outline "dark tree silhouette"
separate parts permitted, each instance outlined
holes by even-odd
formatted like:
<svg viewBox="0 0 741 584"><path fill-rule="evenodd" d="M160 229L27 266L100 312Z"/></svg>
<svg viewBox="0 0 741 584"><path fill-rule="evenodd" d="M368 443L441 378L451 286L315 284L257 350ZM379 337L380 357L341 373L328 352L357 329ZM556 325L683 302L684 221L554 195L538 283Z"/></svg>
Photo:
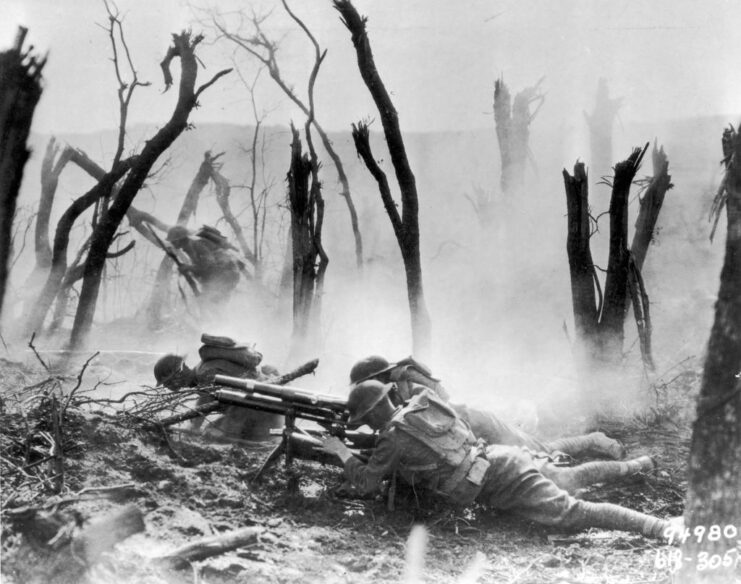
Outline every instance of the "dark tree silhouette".
<svg viewBox="0 0 741 584"><path fill-rule="evenodd" d="M283 77L276 56L279 46L264 33L261 26L265 19L252 15L251 24L254 29L254 34L247 36L228 30L225 24L219 21L217 17L212 18L214 25L223 37L231 41L251 55L264 65L272 79L285 94L304 114L312 118L312 126L318 134L324 148L336 169L341 189L340 196L344 198L349 212L355 245L356 265L361 269L363 262L363 246L357 213L351 194L349 182L341 159L324 129L319 123L313 105L307 102L313 101L313 96L309 96L307 101L303 100L296 91ZM303 31L311 43L314 51L315 65L323 60L326 50L322 51L318 42L306 25L291 9L285 0L280 0L287 13Z"/></svg>
<svg viewBox="0 0 741 584"><path fill-rule="evenodd" d="M623 358L624 326L629 297L633 299L643 358L648 367L653 367L650 351L650 318L648 312L648 299L638 267L628 247L628 203L630 188L649 144L642 149L635 149L628 159L616 165L609 212L610 226L608 265L603 294L591 252L590 241L593 231L589 204L587 175L583 163L576 163L573 176L563 170L566 192L568 219L567 249L576 332L582 359L604 365L618 365Z"/></svg>
<svg viewBox="0 0 741 584"><path fill-rule="evenodd" d="M715 310L715 317L708 344L703 376L691 441L687 498L684 518L690 535L678 534L683 541L682 556L695 561L683 563L679 580L683 584L732 582L738 576L740 563L737 545L738 531L741 527L741 404L741 124L732 132L729 147L724 152L727 169L720 192L724 198L727 215L727 230L724 262L720 276L720 285ZM735 528L733 536L729 538L728 526Z"/></svg>
<svg viewBox="0 0 741 584"><path fill-rule="evenodd" d="M410 306L414 354L422 358L429 354L431 339L431 323L425 302L420 255L418 210L419 206L415 177L409 164L399 124L398 114L377 70L366 30L366 17L361 17L349 0L335 0L334 5L341 15L343 22L351 33L352 42L355 48L360 73L377 107L381 120L386 141L401 192L402 212L400 216L390 192L387 179L375 160L371 151L367 125L362 123L353 126L353 136L358 153L378 183L384 205L393 227L399 245L405 268L409 306Z"/></svg>
<svg viewBox="0 0 741 584"><path fill-rule="evenodd" d="M179 34L173 34L173 43L161 65L167 89L174 83L169 66L175 57L180 59L181 71L178 99L171 117L154 136L147 141L141 152L136 158L116 195L97 224L93 232L85 266L82 289L70 339L71 348L76 348L84 344L91 328L107 251L113 240L117 229L144 183L155 162L187 127L189 114L196 106L201 93L230 70L221 70L208 82L196 89L197 70L198 65L194 50L204 37L200 35L193 36L186 31Z"/></svg>
<svg viewBox="0 0 741 584"><path fill-rule="evenodd" d="M41 95L41 75L46 59L38 59L28 51L24 52L22 47L28 30L20 26L13 48L0 53L0 250L0 314L1 314L7 279L7 264L11 254L12 228L18 194L22 179L24 167L30 153L26 145L29 134L35 108Z"/></svg>
<svg viewBox="0 0 741 584"><path fill-rule="evenodd" d="M293 297L293 327L291 352L294 356L306 347L313 335L318 334L318 325L321 312L321 297L325 272L328 264L328 259L322 244L322 234L324 210L324 202L321 195L321 187L317 176L316 159L308 154L303 153L299 132L295 127L291 126L293 138L291 146L291 163L287 177L289 206L291 217L291 234Z"/></svg>

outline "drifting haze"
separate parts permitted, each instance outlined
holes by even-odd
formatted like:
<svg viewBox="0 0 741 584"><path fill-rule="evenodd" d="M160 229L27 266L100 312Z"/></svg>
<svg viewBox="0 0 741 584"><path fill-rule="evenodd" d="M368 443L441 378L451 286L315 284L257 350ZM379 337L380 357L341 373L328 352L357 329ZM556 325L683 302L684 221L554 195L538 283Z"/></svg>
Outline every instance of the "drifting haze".
<svg viewBox="0 0 741 584"><path fill-rule="evenodd" d="M542 115L557 120L580 120L582 110L588 107L598 76L608 77L613 93L627 98L621 114L625 121L669 119L699 115L738 113L741 92L740 39L741 5L734 0L593 1L475 0L460 3L447 0L405 0L401 2L357 1L358 12L369 16L368 28L378 67L401 115L402 129L410 131L475 129L490 126L492 82L501 74L512 87L525 87L544 75L548 101ZM95 24L106 20L101 0L4 0L0 9L0 38L8 47L18 23L30 27L30 41L51 56L45 71L46 88L35 118L37 132L85 132L116 127L115 79L108 60L110 49L105 32ZM359 76L348 33L328 0L292 3L328 53L316 88L317 112L328 129L345 131L362 116L376 116ZM141 78L162 87L158 65L168 45L170 33L189 26L212 33L194 21L209 22L208 0L120 0L117 4L125 18L130 47ZM279 2L252 2L258 15L274 10L264 26L276 38L284 37L278 57L285 77L299 88L304 88L313 57L307 40L286 16ZM209 106L196 113L195 122L246 123L248 104L241 84L233 75L209 95ZM273 116L279 123L302 117L279 92L267 83L260 89L262 108L278 107ZM171 107L167 100L145 100L139 97L132 111L131 122L160 123ZM199 52L210 72L218 71L231 59L231 50L215 45ZM213 3L221 14L229 15L249 3L223 0Z"/></svg>
<svg viewBox="0 0 741 584"><path fill-rule="evenodd" d="M741 73L737 65L741 39L731 34L741 18L741 5L735 2L693 2L415 2L354 2L369 19L368 30L379 70L397 107L420 193L423 270L433 329L433 368L460 400L477 398L483 405L497 406L520 397L553 402L575 386L570 347L563 326L573 332L565 244L565 207L561 169L589 156L583 111L591 109L598 77L608 77L612 95L625 98L614 140L616 160L626 158L631 148L656 138L666 146L675 188L668 194L659 223L661 231L647 259L645 274L654 309L655 350L660 373L685 357L701 353L709 328L723 246L708 244L704 207L719 175L719 136L725 123L738 120ZM349 368L356 359L373 352L399 359L410 352L409 319L401 260L375 186L354 153L348 125L376 112L359 77L349 36L329 1L293 5L329 52L317 83L317 113L345 162L359 213L369 263L361 280L354 270L348 214L337 194L334 170L326 160L322 169L327 210L325 243L331 262L327 273L318 377L304 383L344 392ZM93 23L105 21L102 4L91 0L69 3L4 0L0 32L9 45L16 23L30 26L30 41L50 52L45 91L35 119L34 156L27 167L21 203L31 207L36 200L40 157L49 134L56 134L105 165L115 145L112 131L118 119L107 34ZM169 167L137 199L137 204L171 224L205 150L226 151L222 171L233 184L245 184L247 165L238 145L249 143L250 103L234 74L205 92L191 119L197 127L176 142ZM532 125L531 147L536 165L528 170L528 198L502 202L492 233L483 233L464 195L476 185L498 191L499 163L491 110L494 79L502 74L514 94L544 76L545 105ZM175 94L162 96L159 66L171 33L206 15L175 0L118 2L140 77L154 85L138 91L131 114L130 145L138 144L169 116ZM264 298L259 305L243 287L232 319L210 331L256 342L268 361L285 367L291 312ZM98 321L131 316L148 292L160 254L140 241L134 254L117 264L115 280ZM288 122L304 120L265 76L257 90L260 107L271 112L267 170L274 183L272 205L281 204L288 161ZM286 19L279 4L263 27L275 37L285 35L279 55L282 73L298 88L303 88L312 57L304 38ZM220 44L203 46L201 80L231 64L231 51ZM54 214L90 185L82 173L64 171ZM275 214L269 260L273 285L282 261L285 218ZM147 338L150 350L187 352L193 362L198 339ZM212 197L205 192L194 227L219 217ZM374 150L389 176L393 176L381 138L374 136ZM592 193L596 214L606 209L605 187ZM605 266L604 241L594 240L596 262ZM634 329L628 326L626 346L637 361ZM23 282L21 261L14 276L16 288ZM625 385L639 386L640 373ZM219 9L227 13L229 2L218 2Z"/></svg>

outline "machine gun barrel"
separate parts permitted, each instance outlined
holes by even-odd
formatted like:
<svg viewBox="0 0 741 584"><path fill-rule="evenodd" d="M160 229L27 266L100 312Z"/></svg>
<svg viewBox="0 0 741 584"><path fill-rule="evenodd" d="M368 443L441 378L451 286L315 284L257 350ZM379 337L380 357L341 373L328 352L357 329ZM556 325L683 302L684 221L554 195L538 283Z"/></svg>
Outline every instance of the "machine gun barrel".
<svg viewBox="0 0 741 584"><path fill-rule="evenodd" d="M341 422L343 418L339 412L325 407L281 399L271 396L247 393L243 391L224 389L214 391L213 395L217 401L225 404L239 406L261 411L299 418L316 422L323 425Z"/></svg>
<svg viewBox="0 0 741 584"><path fill-rule="evenodd" d="M323 452L318 448L323 443L318 439L324 433L300 428L295 425L296 418L312 421L323 427L326 432L343 440L353 451L353 455L367 458L370 451L375 447L376 435L348 430L347 425L348 414L346 410L347 403L345 399L298 388L277 385L223 375L215 375L214 384L227 387L210 393L218 402L281 415L285 416L285 425L281 432L282 440L256 473L255 479L283 453L288 464L295 457L343 466L337 456Z"/></svg>
<svg viewBox="0 0 741 584"><path fill-rule="evenodd" d="M322 394L299 388L269 384L250 379L245 379L217 374L213 382L218 385L223 385L241 390L250 394L259 394L272 397L293 405L302 404L308 406L330 410L339 414L344 414L347 404L346 399L326 394Z"/></svg>

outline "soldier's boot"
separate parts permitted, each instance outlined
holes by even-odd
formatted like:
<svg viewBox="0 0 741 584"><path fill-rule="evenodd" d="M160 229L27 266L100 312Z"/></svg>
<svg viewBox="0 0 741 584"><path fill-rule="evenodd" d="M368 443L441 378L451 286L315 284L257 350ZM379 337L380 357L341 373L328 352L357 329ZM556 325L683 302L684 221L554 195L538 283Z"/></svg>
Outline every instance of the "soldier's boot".
<svg viewBox="0 0 741 584"><path fill-rule="evenodd" d="M560 439L546 443L550 451L557 451L562 452L571 456L582 456L586 455L598 457L604 457L616 460L622 460L626 453L625 448L619 441L609 438L603 432L593 432L593 433Z"/></svg>
<svg viewBox="0 0 741 584"><path fill-rule="evenodd" d="M595 503L580 500L573 510L565 520L563 525L575 528L586 528L590 527L639 533L647 537L666 540L673 526L672 520L665 520L609 503Z"/></svg>
<svg viewBox="0 0 741 584"><path fill-rule="evenodd" d="M655 468L655 462L648 456L643 456L636 459L625 461L598 461L586 463L573 467L557 467L551 464L545 465L541 472L560 487L571 493L581 488L600 482L609 482L643 472L652 472Z"/></svg>

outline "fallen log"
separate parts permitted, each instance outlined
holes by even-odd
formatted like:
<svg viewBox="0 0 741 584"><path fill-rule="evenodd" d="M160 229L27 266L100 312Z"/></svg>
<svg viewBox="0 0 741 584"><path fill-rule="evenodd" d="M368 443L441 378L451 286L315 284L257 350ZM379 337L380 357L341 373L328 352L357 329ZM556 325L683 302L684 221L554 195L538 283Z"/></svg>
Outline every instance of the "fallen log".
<svg viewBox="0 0 741 584"><path fill-rule="evenodd" d="M258 541L260 535L265 534L265 528L258 526L250 526L221 535L208 537L185 545L164 556L160 557L156 560L173 569L185 569L193 562L201 561L210 557L216 556Z"/></svg>

